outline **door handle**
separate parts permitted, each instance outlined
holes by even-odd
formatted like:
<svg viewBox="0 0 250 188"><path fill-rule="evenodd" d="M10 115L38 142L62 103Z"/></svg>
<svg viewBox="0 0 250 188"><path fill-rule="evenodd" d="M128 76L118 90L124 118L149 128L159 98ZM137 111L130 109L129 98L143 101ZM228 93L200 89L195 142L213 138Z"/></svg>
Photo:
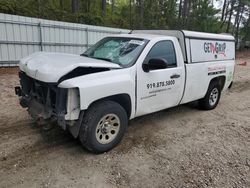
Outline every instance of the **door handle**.
<svg viewBox="0 0 250 188"><path fill-rule="evenodd" d="M173 75L169 77L172 79L179 78L181 76L178 74L173 74Z"/></svg>

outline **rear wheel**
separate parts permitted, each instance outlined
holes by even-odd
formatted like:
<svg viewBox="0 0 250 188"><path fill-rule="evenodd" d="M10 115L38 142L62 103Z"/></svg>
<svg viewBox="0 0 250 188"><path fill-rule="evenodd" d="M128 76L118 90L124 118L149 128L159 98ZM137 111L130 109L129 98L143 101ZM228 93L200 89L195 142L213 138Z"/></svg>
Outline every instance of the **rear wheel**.
<svg viewBox="0 0 250 188"><path fill-rule="evenodd" d="M96 153L101 153L109 150L115 147L121 140L126 130L128 122L128 118L126 112L123 107L119 104L115 102L111 101L102 101L94 104L87 110L84 116L81 127L79 135L80 140L83 146L87 149Z"/></svg>
<svg viewBox="0 0 250 188"><path fill-rule="evenodd" d="M214 82L212 82L209 86L208 90L204 98L199 100L199 104L201 108L202 109L206 110L210 110L214 109L217 105L220 99L221 93L221 89L220 85Z"/></svg>

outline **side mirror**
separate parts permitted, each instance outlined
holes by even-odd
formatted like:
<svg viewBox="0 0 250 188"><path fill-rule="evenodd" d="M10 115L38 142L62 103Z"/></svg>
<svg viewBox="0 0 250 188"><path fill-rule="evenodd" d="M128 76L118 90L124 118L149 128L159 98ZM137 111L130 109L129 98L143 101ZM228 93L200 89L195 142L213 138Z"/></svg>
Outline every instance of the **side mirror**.
<svg viewBox="0 0 250 188"><path fill-rule="evenodd" d="M151 70L164 69L168 67L167 62L165 59L161 58L155 58L151 59L149 61L145 62L142 64L142 68L145 72L149 72Z"/></svg>

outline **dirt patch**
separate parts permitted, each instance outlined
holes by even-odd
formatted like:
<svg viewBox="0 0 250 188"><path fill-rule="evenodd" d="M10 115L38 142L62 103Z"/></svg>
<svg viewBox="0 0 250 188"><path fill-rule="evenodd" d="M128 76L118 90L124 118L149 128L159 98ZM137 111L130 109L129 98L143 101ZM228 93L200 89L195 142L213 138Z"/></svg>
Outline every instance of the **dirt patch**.
<svg viewBox="0 0 250 188"><path fill-rule="evenodd" d="M229 91L236 92L242 92L248 90L250 90L250 80L247 80L243 81L235 81L234 83L234 87L231 87L233 88Z"/></svg>
<svg viewBox="0 0 250 188"><path fill-rule="evenodd" d="M248 50L244 49L246 50L238 51L236 53L236 57L237 59L242 58L249 58L250 56L250 50Z"/></svg>
<svg viewBox="0 0 250 188"><path fill-rule="evenodd" d="M7 74L18 74L19 69L17 67L5 68L1 67L0 70L0 75Z"/></svg>
<svg viewBox="0 0 250 188"><path fill-rule="evenodd" d="M197 109L195 104L184 105L141 117L131 121L129 128L121 144L110 152L99 155L95 155L84 150L78 141L74 139L66 132L57 127L47 132L42 130L41 126L34 123L25 110L20 107L13 89L18 83L17 69L0 69L0 95L1 99L0 106L0 187L133 187L250 187L250 68L250 58L245 55L237 59L237 64L243 61L249 62L246 66L236 65L235 81L232 88L223 94L219 106L213 111L201 111Z"/></svg>

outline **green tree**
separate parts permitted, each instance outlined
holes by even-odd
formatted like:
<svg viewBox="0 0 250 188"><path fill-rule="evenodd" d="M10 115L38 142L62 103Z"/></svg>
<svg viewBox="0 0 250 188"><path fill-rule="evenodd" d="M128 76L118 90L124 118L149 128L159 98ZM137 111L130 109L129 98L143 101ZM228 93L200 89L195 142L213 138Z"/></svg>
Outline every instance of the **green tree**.
<svg viewBox="0 0 250 188"><path fill-rule="evenodd" d="M250 0L216 0L220 1L222 6L218 8L214 6L214 0L0 0L0 12L4 13L35 17L62 21L73 22L96 25L115 27L134 29L186 29L207 32L213 32L217 33L226 32L230 32L235 35L237 42L238 38L242 38L243 42L249 40L250 30L249 26L250 22L249 18Z"/></svg>

